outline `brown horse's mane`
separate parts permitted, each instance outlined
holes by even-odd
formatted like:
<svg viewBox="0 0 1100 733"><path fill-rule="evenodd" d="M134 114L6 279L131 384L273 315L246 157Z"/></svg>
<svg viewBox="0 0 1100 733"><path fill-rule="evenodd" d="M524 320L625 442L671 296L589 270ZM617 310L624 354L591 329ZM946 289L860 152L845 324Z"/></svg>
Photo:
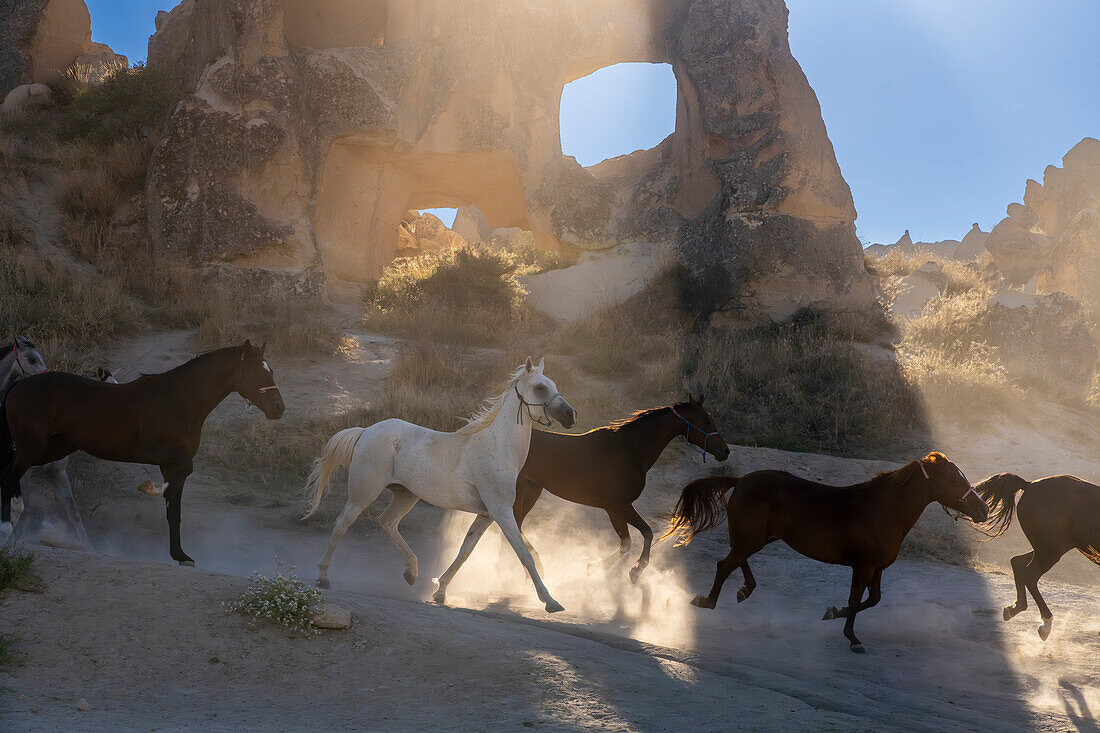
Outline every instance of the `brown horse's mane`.
<svg viewBox="0 0 1100 733"><path fill-rule="evenodd" d="M155 377L159 377L175 373L190 365L202 360L206 357L212 356L226 352L240 350L241 346L231 346L212 350L201 353L178 365L164 372L152 373L143 373L137 378L132 380L128 383L132 384Z"/></svg>
<svg viewBox="0 0 1100 733"><path fill-rule="evenodd" d="M638 426L641 422L669 411L675 407L681 407L686 405L686 403L682 403L675 405L669 405L638 410L625 417L614 420L607 425L594 430L604 430L612 432L620 432Z"/></svg>
<svg viewBox="0 0 1100 733"><path fill-rule="evenodd" d="M920 460L915 460L891 471L883 471L866 481L845 487L853 491L869 491L877 489L886 489L901 488L906 486L920 467Z"/></svg>

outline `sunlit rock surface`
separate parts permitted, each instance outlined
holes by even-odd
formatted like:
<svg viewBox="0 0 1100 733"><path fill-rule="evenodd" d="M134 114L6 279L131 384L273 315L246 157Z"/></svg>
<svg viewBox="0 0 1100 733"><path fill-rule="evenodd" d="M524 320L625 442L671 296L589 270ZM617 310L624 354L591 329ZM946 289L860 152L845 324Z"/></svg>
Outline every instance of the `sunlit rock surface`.
<svg viewBox="0 0 1100 733"><path fill-rule="evenodd" d="M855 209L821 119L819 104L787 45L787 11L781 0L543 0L519 3L488 0L187 0L157 19L148 62L166 67L183 98L154 155L148 182L150 233L157 247L196 257L292 272L322 269L331 294L355 296L359 284L374 277L403 247L400 221L408 209L475 206L485 223L459 220L465 237L507 227L529 231L538 245L574 256L631 242L670 243L688 272L734 271L760 309L781 315L801 305L854 306L870 302L871 289L854 229ZM563 85L605 66L625 61L670 62L679 83L676 131L660 145L585 169L561 152L558 108Z"/></svg>

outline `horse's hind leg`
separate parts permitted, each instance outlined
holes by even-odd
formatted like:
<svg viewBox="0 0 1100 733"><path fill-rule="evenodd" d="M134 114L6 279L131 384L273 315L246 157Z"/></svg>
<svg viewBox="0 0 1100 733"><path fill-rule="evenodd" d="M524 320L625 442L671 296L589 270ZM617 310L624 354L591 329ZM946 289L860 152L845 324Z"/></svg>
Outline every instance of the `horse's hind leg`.
<svg viewBox="0 0 1100 733"><path fill-rule="evenodd" d="M162 474L169 487L163 492L166 505L166 515L170 532L170 556L181 565L194 566L194 560L183 551L181 543L181 516L182 494L186 479L191 473L194 468L190 459L161 467Z"/></svg>
<svg viewBox="0 0 1100 733"><path fill-rule="evenodd" d="M433 601L439 604L445 603L447 588L457 572L467 559L486 530L492 523L492 518L487 515L477 515L474 520L464 539L459 552L454 561L439 578L434 579L437 588L433 595Z"/></svg>
<svg viewBox="0 0 1100 733"><path fill-rule="evenodd" d="M366 507L368 505L353 502L350 496L333 527L329 544L317 566L319 572L315 585L320 588L330 588L330 583L328 577L328 571L331 560L336 547L346 532Z"/></svg>
<svg viewBox="0 0 1100 733"><path fill-rule="evenodd" d="M870 581L868 596L866 600L862 600L857 608L857 613L873 607L877 605L881 598L881 583L882 569L876 569ZM846 606L838 610L831 605L827 610L822 620L831 620L839 618L847 618L850 614L850 606Z"/></svg>
<svg viewBox="0 0 1100 733"><path fill-rule="evenodd" d="M1037 583L1040 577L1048 571L1057 563L1061 556L1051 553L1036 551L1035 555L1026 568L1027 575L1025 583L1033 598L1040 613L1042 623L1038 629L1039 636L1045 641L1049 636L1052 626L1052 613L1038 590Z"/></svg>
<svg viewBox="0 0 1100 733"><path fill-rule="evenodd" d="M863 596L874 573L874 569L857 566L854 566L848 605L849 610L844 628L844 634L849 641L851 651L861 654L865 651L861 642L854 632L854 623L857 613L861 609Z"/></svg>
<svg viewBox="0 0 1100 733"><path fill-rule="evenodd" d="M1034 557L1036 552L1031 552L1013 557L1010 562L1013 573L1017 596L1015 603L1003 609L1003 620L1008 621L1027 608L1027 592L1025 584L1025 569Z"/></svg>
<svg viewBox="0 0 1100 733"><path fill-rule="evenodd" d="M51 474L51 479L56 495L64 510L67 518L76 533L78 540L86 551L95 552L84 526L72 492L72 487L67 475L65 461L58 461L47 465L47 467Z"/></svg>
<svg viewBox="0 0 1100 733"><path fill-rule="evenodd" d="M639 559L629 572L631 582L636 584L641 572L649 565L653 534L652 529L632 505L628 505L626 511L627 521L643 535L643 548Z"/></svg>
<svg viewBox="0 0 1100 733"><path fill-rule="evenodd" d="M590 574L601 568L607 569L614 565L630 550L631 542L627 521L624 514L613 510L605 510L620 541L619 549L605 558L589 562L586 571Z"/></svg>
<svg viewBox="0 0 1100 733"><path fill-rule="evenodd" d="M14 535L14 529L11 518L12 499L21 496L20 489L20 480L28 467L19 463L18 457L14 457L0 473L0 545L6 544Z"/></svg>
<svg viewBox="0 0 1100 733"><path fill-rule="evenodd" d="M743 585L738 591L736 596L738 604L744 601L751 595L757 584L746 559L740 566L743 574Z"/></svg>
<svg viewBox="0 0 1100 733"><path fill-rule="evenodd" d="M709 596L698 595L691 601L692 605L702 608L714 609L723 585L728 576L737 568L747 561L737 550L731 549L727 556L718 562L714 581Z"/></svg>
<svg viewBox="0 0 1100 733"><path fill-rule="evenodd" d="M380 526L402 553L405 564L404 578L409 585L414 585L418 574L418 564L416 555L400 535L398 528L400 521L419 501L418 497L403 487L397 486L390 486L393 497L388 507L379 518Z"/></svg>

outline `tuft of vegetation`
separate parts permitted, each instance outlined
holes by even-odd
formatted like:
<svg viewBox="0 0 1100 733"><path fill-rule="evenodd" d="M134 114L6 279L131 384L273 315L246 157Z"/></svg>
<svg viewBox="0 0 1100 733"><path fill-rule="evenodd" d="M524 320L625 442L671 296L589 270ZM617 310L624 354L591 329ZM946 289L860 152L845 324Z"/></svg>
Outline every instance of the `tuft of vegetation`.
<svg viewBox="0 0 1100 733"><path fill-rule="evenodd" d="M12 541L0 547L0 592L19 587L31 579L34 560L34 555L19 549Z"/></svg>
<svg viewBox="0 0 1100 733"><path fill-rule="evenodd" d="M520 266L513 254L499 248L467 246L441 250L416 257L398 260L385 268L381 277L363 289L363 301L368 310L363 320L364 327L416 339L449 343L498 344L508 335L534 322L535 318L523 301L524 290L515 277Z"/></svg>
<svg viewBox="0 0 1100 733"><path fill-rule="evenodd" d="M894 250L879 258L865 255L865 267L872 276L881 281L885 281L891 278L900 278L911 274L930 262L938 267L943 279L943 292L948 295L972 292L990 292L996 281L976 263L945 258L936 254L921 252L903 252L899 250Z"/></svg>
<svg viewBox="0 0 1100 733"><path fill-rule="evenodd" d="M696 392L707 395L707 406L722 426L724 437L731 442L792 450L858 455L873 449L895 453L908 446L908 441L925 430L924 416L916 395L903 377L890 349L864 341L870 334L867 315L829 313L804 308L786 322L739 329L717 327L694 333L684 350L682 368Z"/></svg>
<svg viewBox="0 0 1100 733"><path fill-rule="evenodd" d="M163 124L175 99L167 76L162 69L140 65L129 68L120 68L109 74L101 83L91 84L78 73L69 75L55 90L64 109L61 127L62 138L72 140L85 140L104 147L118 140L145 140Z"/></svg>
<svg viewBox="0 0 1100 733"><path fill-rule="evenodd" d="M312 626L312 618L323 606L325 600L321 591L299 579L292 568L283 573L282 563L277 560L277 570L273 577L264 576L257 571L252 574L249 586L239 599L224 605L229 613L238 613L250 617L255 621L266 621L277 625L294 634L310 635L318 633Z"/></svg>

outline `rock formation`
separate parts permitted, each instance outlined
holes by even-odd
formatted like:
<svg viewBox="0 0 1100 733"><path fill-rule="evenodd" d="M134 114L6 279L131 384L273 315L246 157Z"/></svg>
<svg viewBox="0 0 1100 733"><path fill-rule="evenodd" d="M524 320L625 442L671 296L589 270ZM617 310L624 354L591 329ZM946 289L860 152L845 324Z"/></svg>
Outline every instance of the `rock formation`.
<svg viewBox="0 0 1100 733"><path fill-rule="evenodd" d="M973 223L971 229L963 238L955 251L955 258L964 261L978 261L986 251L986 244L989 234L981 231L978 223Z"/></svg>
<svg viewBox="0 0 1100 733"><path fill-rule="evenodd" d="M187 0L158 18L148 60L167 69L184 98L170 118L151 163L147 193L150 234L157 248L268 271L290 280L323 271L330 295L351 297L401 250L400 221L409 209L472 206L485 218L463 232L516 227L529 232L539 246L577 255L633 242L672 244L684 271L702 276L725 271L761 311L781 316L802 305L860 306L873 295L854 230L855 208L826 135L816 98L789 50L783 0L536 0L520 3L480 0ZM615 62L669 62L679 83L676 131L657 147L586 168L561 153L558 106L563 85Z"/></svg>
<svg viewBox="0 0 1100 733"><path fill-rule="evenodd" d="M53 82L78 61L95 77L105 65L126 64L126 57L115 54L107 45L92 42L90 14L83 0L0 0L0 99L17 86L24 84Z"/></svg>

